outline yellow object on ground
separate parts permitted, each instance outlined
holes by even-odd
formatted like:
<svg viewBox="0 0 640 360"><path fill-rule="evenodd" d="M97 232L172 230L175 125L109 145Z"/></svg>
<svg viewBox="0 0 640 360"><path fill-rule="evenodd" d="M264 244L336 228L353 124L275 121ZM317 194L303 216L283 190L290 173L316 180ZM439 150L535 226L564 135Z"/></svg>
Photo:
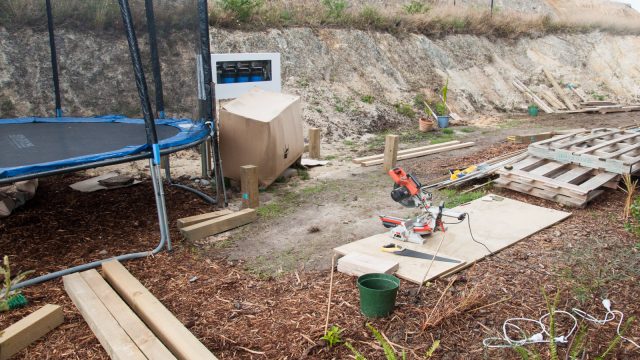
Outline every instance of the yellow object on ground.
<svg viewBox="0 0 640 360"><path fill-rule="evenodd" d="M473 165L465 169L461 169L455 170L451 172L450 180L456 180L465 176L477 170L478 169L477 165Z"/></svg>

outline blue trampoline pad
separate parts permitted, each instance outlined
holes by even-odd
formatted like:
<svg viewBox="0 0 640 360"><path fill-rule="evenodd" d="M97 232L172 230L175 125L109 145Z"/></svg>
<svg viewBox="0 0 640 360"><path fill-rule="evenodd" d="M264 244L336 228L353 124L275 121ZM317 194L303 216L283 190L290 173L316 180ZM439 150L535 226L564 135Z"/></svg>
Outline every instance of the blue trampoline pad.
<svg viewBox="0 0 640 360"><path fill-rule="evenodd" d="M115 115L93 118L76 118L72 117L50 118L34 118L0 119L0 182L6 182L8 178L21 177L100 162L111 159L124 158L147 153L149 148L146 142L146 135L144 121ZM172 148L180 148L201 142L209 133L208 128L203 124L186 119L156 119L155 123L160 148L163 153L171 152Z"/></svg>

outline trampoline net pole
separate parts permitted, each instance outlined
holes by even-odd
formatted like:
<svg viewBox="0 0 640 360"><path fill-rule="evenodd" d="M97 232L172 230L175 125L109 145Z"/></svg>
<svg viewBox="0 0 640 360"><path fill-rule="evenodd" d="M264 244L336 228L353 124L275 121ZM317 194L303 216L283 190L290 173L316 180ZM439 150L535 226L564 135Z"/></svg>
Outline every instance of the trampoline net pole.
<svg viewBox="0 0 640 360"><path fill-rule="evenodd" d="M215 99L215 87L213 82L212 73L209 30L208 5L208 0L198 0L198 16L199 44L198 53L201 56L205 90L204 94L206 98L202 107L204 120L211 126L211 150L213 154L213 165L215 173L217 204L227 207L227 201L218 142L217 122L214 113L213 106Z"/></svg>
<svg viewBox="0 0 640 360"><path fill-rule="evenodd" d="M149 96L144 73L138 44L133 23L128 0L118 0L122 16L132 61L138 92L140 99L145 123L145 127L147 135L147 144L151 146L153 155L150 161L150 170L153 183L160 229L161 233L166 238L169 249L171 241L169 236L165 202L162 182L160 172L160 166L161 158L156 129L150 103Z"/></svg>
<svg viewBox="0 0 640 360"><path fill-rule="evenodd" d="M51 60L53 83L54 87L55 105L55 111L56 117L62 117L61 100L60 90L59 83L59 78L56 47L54 29L52 9L50 0L46 0L46 5L47 23L49 36L49 40Z"/></svg>
<svg viewBox="0 0 640 360"><path fill-rule="evenodd" d="M145 0L145 8L149 38L149 42L153 75L155 88L155 99L156 111L158 118L162 119L165 118L163 87L161 73L161 65L159 59L155 18L153 4L153 0Z"/></svg>

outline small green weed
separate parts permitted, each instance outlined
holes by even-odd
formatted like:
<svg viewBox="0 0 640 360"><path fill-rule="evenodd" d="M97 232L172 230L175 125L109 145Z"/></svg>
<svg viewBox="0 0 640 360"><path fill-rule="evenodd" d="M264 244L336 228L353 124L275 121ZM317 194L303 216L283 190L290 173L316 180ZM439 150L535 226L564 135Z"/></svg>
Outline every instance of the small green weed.
<svg viewBox="0 0 640 360"><path fill-rule="evenodd" d="M329 161L337 159L337 156L335 155L328 155L323 158L328 161Z"/></svg>
<svg viewBox="0 0 640 360"><path fill-rule="evenodd" d="M412 106L409 104L403 102L399 102L394 105L395 108L398 113L406 117L410 118L414 118L415 116L415 112Z"/></svg>
<svg viewBox="0 0 640 360"><path fill-rule="evenodd" d="M226 11L234 15L235 18L240 22L245 22L249 20L252 16L263 4L263 0L219 0L221 7Z"/></svg>
<svg viewBox="0 0 640 360"><path fill-rule="evenodd" d="M440 345L440 340L438 339L436 339L432 344L425 354L424 357L427 358L431 358Z"/></svg>
<svg viewBox="0 0 640 360"><path fill-rule="evenodd" d="M482 191L475 191L464 193L460 193L453 189L445 189L440 192L445 199L445 207L449 208L453 208L462 204L467 203L480 198L486 194Z"/></svg>
<svg viewBox="0 0 640 360"><path fill-rule="evenodd" d="M362 95L361 98L360 98L363 103L371 104L373 103L375 99L374 96L370 95Z"/></svg>
<svg viewBox="0 0 640 360"><path fill-rule="evenodd" d="M270 218L274 218L279 216L283 214L284 213L284 209L280 204L276 202L272 202L261 206L256 210L257 214L261 217L269 219Z"/></svg>
<svg viewBox="0 0 640 360"><path fill-rule="evenodd" d="M330 348L338 344L343 342L341 338L341 333L345 330L335 325L333 325L321 338L322 341L323 339Z"/></svg>
<svg viewBox="0 0 640 360"><path fill-rule="evenodd" d="M460 131L462 131L464 133L470 133L475 132L475 129L467 127L463 127L465 128L461 128Z"/></svg>
<svg viewBox="0 0 640 360"><path fill-rule="evenodd" d="M297 173L301 180L305 180L305 181L310 179L310 176L308 170L304 169L299 169L298 168Z"/></svg>
<svg viewBox="0 0 640 360"><path fill-rule="evenodd" d="M375 7L370 6L366 6L360 11L359 15L360 19L368 26L379 27L382 23L384 19L382 15Z"/></svg>
<svg viewBox="0 0 640 360"><path fill-rule="evenodd" d="M410 3L404 6L404 9L407 14L422 14L426 13L431 9L424 1L416 0L412 0Z"/></svg>
<svg viewBox="0 0 640 360"><path fill-rule="evenodd" d="M454 134L454 130L449 128L444 128L443 130L442 128L442 133L448 135Z"/></svg>
<svg viewBox="0 0 640 360"><path fill-rule="evenodd" d="M330 19L336 20L342 18L345 14L348 5L347 1L343 0L322 0L322 4L325 8L326 16Z"/></svg>

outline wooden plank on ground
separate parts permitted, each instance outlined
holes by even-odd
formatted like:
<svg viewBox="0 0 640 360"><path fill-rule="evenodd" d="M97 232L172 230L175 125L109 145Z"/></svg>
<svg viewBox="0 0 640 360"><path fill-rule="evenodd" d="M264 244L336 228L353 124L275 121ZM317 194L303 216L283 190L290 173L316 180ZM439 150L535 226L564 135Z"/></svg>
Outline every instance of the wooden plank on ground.
<svg viewBox="0 0 640 360"><path fill-rule="evenodd" d="M357 252L353 252L342 257L338 260L337 271L354 276L359 276L370 273L383 273L392 274L397 270L399 265L398 262L369 255Z"/></svg>
<svg viewBox="0 0 640 360"><path fill-rule="evenodd" d="M148 359L176 359L160 340L154 335L144 323L122 299L95 269L91 269L80 274L85 281L122 328L134 342Z"/></svg>
<svg viewBox="0 0 640 360"><path fill-rule="evenodd" d="M0 360L4 360L8 359L58 326L63 323L64 319L62 308L57 305L47 304L8 327L0 332Z"/></svg>
<svg viewBox="0 0 640 360"><path fill-rule="evenodd" d="M194 224L180 229L182 234L191 241L199 240L207 236L213 235L245 225L253 221L257 218L257 212L253 209L243 209L243 210L209 220Z"/></svg>
<svg viewBox="0 0 640 360"><path fill-rule="evenodd" d="M439 148L460 143L460 141L450 141L444 143L428 145L419 147L401 150L398 151L398 155L404 155L421 151ZM383 159L385 154L378 154L374 155L363 157L353 159L352 162L358 164L367 161L379 159Z"/></svg>
<svg viewBox="0 0 640 360"><path fill-rule="evenodd" d="M474 238L485 244L492 252L497 252L520 241L537 232L569 217L570 213L540 207L493 195L486 196L454 209L469 213ZM429 260L415 259L411 262L405 262L406 258L379 251L382 245L392 242L413 250L434 254L440 241L441 231L431 236L424 245L391 241L388 232L381 234L338 247L334 249L337 253L346 254L356 251L383 258L390 258L399 262L399 268L396 275L409 281L420 283L429 264ZM481 245L472 240L466 223L455 225L449 225L439 255L465 261L463 265L458 266L454 264L435 261L428 279L463 268L487 256L489 252Z"/></svg>
<svg viewBox="0 0 640 360"><path fill-rule="evenodd" d="M138 359L147 359L144 355L123 329L82 277L79 273L74 273L63 277L64 288L103 347L109 356L113 359L119 360Z"/></svg>
<svg viewBox="0 0 640 360"><path fill-rule="evenodd" d="M197 215L179 219L177 222L178 228L182 228L198 223L216 218L223 216L228 215L234 212L228 209L224 209L218 211Z"/></svg>
<svg viewBox="0 0 640 360"><path fill-rule="evenodd" d="M558 84L555 80L553 76L545 69L543 67L543 71L545 75L548 79L553 87L555 91L561 98L570 110L575 110L576 108L574 104L570 101L563 91L563 90Z"/></svg>
<svg viewBox="0 0 640 360"><path fill-rule="evenodd" d="M552 113L555 111L527 87L521 82L519 80L515 79L514 79L513 83L516 88L522 92L530 97L540 108L542 110L547 113Z"/></svg>
<svg viewBox="0 0 640 360"><path fill-rule="evenodd" d="M468 143L456 144L439 148L401 155L397 155L397 160L404 160L424 156L437 153L473 146L476 143L472 142L466 142ZM383 160L378 159L374 160L368 161L361 163L361 166L368 166L379 165L383 163Z"/></svg>
<svg viewBox="0 0 640 360"><path fill-rule="evenodd" d="M102 267L106 279L135 312L170 350L177 358L186 360L195 359L201 360L212 359L217 359L175 316L132 275L116 260L103 263Z"/></svg>

